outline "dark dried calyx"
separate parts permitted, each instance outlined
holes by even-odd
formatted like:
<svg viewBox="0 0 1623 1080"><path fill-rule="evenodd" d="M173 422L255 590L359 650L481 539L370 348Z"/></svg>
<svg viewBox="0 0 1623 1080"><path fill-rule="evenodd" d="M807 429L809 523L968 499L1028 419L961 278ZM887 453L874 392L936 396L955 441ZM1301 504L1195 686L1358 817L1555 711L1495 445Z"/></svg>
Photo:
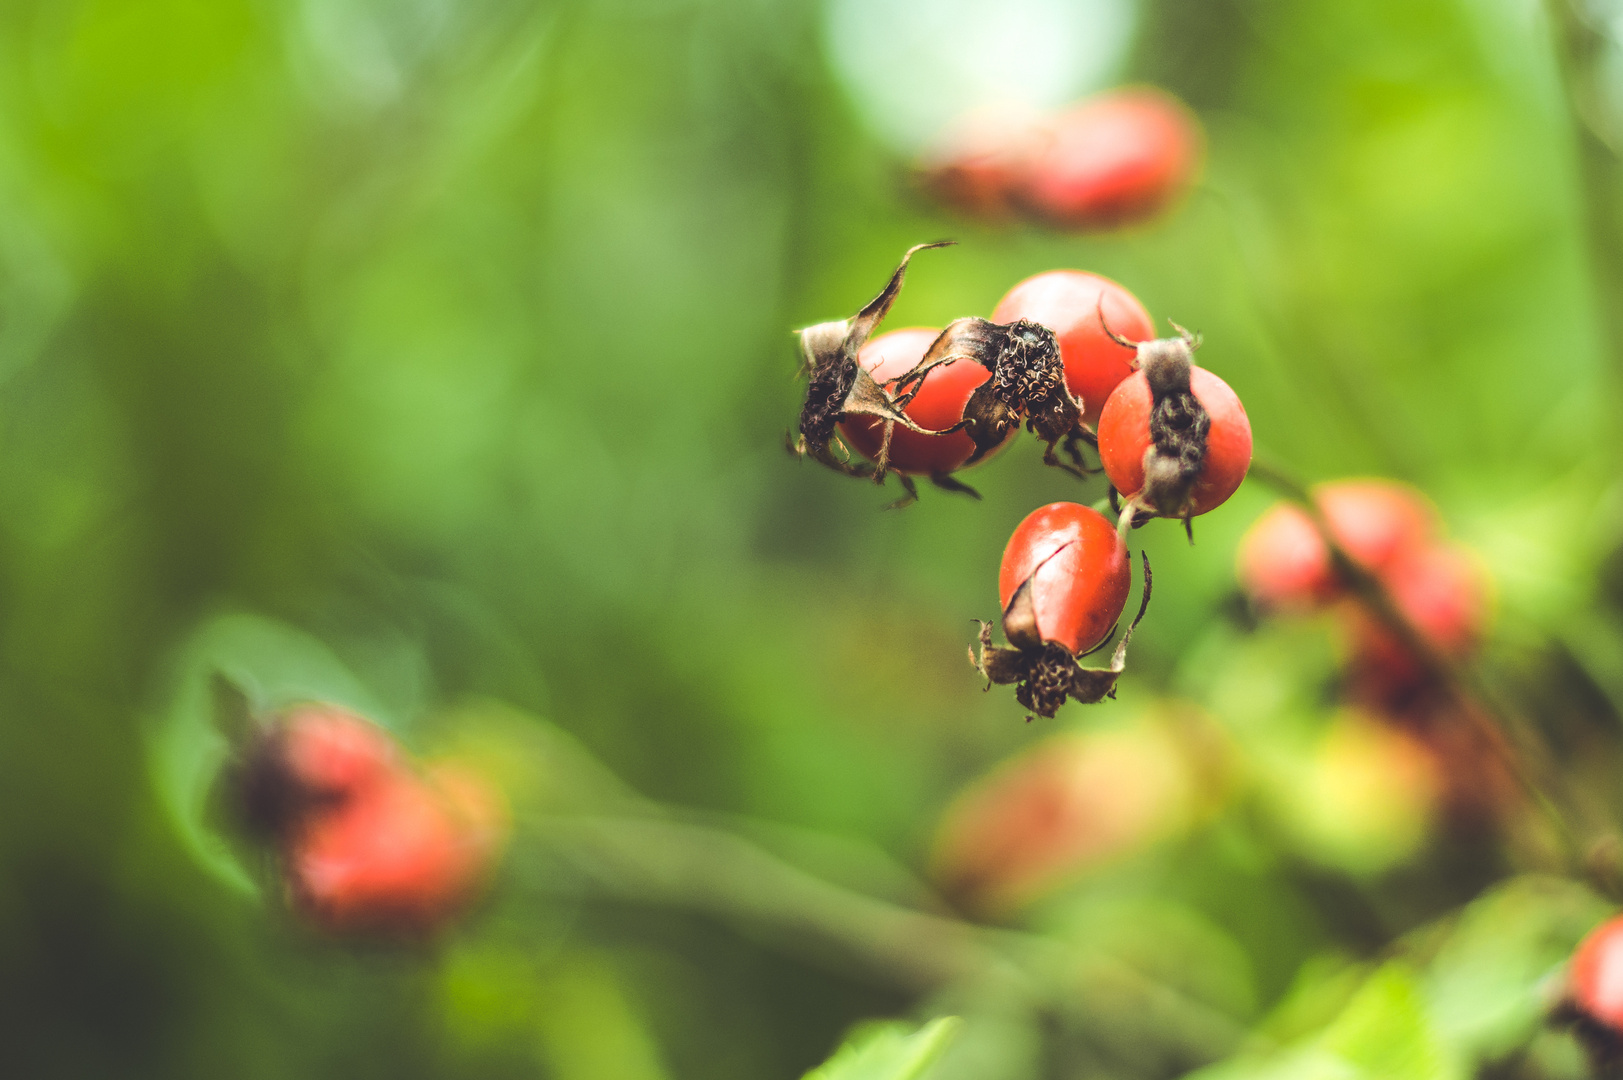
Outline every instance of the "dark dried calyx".
<svg viewBox="0 0 1623 1080"><path fill-rule="evenodd" d="M1062 550L1063 546L1040 563L1014 593L1001 618L1008 647L993 646L991 624L980 620L980 656L970 647L970 662L991 684L1016 685L1016 700L1032 713L1049 719L1067 699L1090 705L1115 697L1116 680L1125 668L1127 650L1132 634L1145 614L1150 599L1152 578L1147 556L1140 552L1144 580L1139 610L1115 648L1108 669L1084 668L1064 645L1043 639L1038 629L1032 592L1037 571Z"/></svg>
<svg viewBox="0 0 1623 1080"><path fill-rule="evenodd" d="M860 366L856 356L888 312L901 289L909 261L920 250L952 244L951 240L914 246L903 257L882 291L852 318L817 324L800 332L804 374L809 384L799 423L799 440L790 443L791 452L810 457L838 472L883 482L889 471L889 446L896 424L925 435L945 434L921 428L903 412L930 370L944 361L932 362L927 358L908 373L881 386ZM836 437L839 423L853 414L878 417L884 426L881 447L875 462L856 461ZM900 477L910 496L914 494L910 479ZM946 488L962 487L950 482L940 483Z"/></svg>
<svg viewBox="0 0 1623 1080"><path fill-rule="evenodd" d="M1140 343L1138 353L1139 368L1145 374L1152 396L1149 428L1152 444L1144 459L1144 486L1130 504L1135 511L1144 511L1157 516L1183 519L1187 528L1192 514L1194 488L1204 465L1211 422L1208 413L1191 392L1192 354L1200 341L1179 326L1179 336Z"/></svg>
<svg viewBox="0 0 1623 1080"><path fill-rule="evenodd" d="M926 354L921 366L969 358L985 367L992 376L978 387L966 404L961 422L949 430L964 430L975 443L975 451L966 464L974 464L996 448L1022 423L1046 442L1045 463L1083 475L1087 474L1077 443L1093 439L1082 421L1082 404L1070 392L1065 381L1063 364L1055 335L1047 326L1021 319L1008 324L996 324L978 317L959 318L945 329ZM1062 463L1056 456L1055 446L1063 440L1071 464Z"/></svg>

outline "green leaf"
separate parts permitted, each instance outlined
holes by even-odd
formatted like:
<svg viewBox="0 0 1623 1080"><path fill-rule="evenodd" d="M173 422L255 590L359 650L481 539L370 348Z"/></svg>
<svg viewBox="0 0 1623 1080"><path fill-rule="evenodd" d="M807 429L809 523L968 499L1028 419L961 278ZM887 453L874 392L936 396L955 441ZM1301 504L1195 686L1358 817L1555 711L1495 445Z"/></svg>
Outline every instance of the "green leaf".
<svg viewBox="0 0 1623 1080"><path fill-rule="evenodd" d="M897 1023L863 1025L826 1063L806 1074L804 1080L918 1080L924 1076L956 1036L962 1022L956 1017L937 1018L911 1034L908 1025Z"/></svg>
<svg viewBox="0 0 1623 1080"><path fill-rule="evenodd" d="M1370 977L1320 1039L1318 1046L1354 1066L1357 1075L1386 1080L1437 1080L1464 1075L1433 1027L1420 979L1407 963L1391 962L1380 968Z"/></svg>
<svg viewBox="0 0 1623 1080"><path fill-rule="evenodd" d="M1469 905L1431 963L1427 987L1433 1017L1442 1036L1473 1058L1495 1060L1529 1040L1536 1033L1547 1004L1548 983L1584 935L1613 911L1610 904L1575 882L1543 877L1523 877L1497 887Z"/></svg>
<svg viewBox="0 0 1623 1080"><path fill-rule="evenodd" d="M145 724L149 771L159 798L183 843L206 870L228 885L251 895L258 889L230 843L219 832L211 810L211 794L220 771L251 718L301 702L320 701L341 705L389 727L391 719L382 704L323 643L285 624L247 614L230 614L209 619L179 650L167 706Z"/></svg>
<svg viewBox="0 0 1623 1080"><path fill-rule="evenodd" d="M1531 876L1514 879L1488 891L1450 919L1427 927L1405 940L1412 960L1388 962L1368 977L1324 1029L1270 1053L1244 1055L1193 1074L1201 1080L1303 1080L1326 1077L1446 1080L1503 1057L1534 1040L1549 1002L1552 981L1582 936L1611 912L1611 906L1579 883L1554 878Z"/></svg>
<svg viewBox="0 0 1623 1080"><path fill-rule="evenodd" d="M1408 964L1396 960L1374 971L1322 1033L1271 1053L1250 1054L1200 1070L1187 1080L1459 1080L1466 1075L1456 1055L1438 1036L1431 1021L1420 978Z"/></svg>

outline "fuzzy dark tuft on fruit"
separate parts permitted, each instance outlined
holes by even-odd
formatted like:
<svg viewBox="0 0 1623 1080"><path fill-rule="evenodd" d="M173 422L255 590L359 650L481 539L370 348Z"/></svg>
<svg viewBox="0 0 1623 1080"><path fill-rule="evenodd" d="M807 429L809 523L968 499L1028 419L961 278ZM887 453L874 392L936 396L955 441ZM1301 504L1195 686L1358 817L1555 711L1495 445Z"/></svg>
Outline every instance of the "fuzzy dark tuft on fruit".
<svg viewBox="0 0 1623 1080"><path fill-rule="evenodd" d="M1137 342L1137 365L1150 387L1153 404L1148 425L1153 446L1144 454L1144 486L1134 500L1140 507L1156 515L1182 518L1188 524L1191 491L1204 463L1211 418L1192 392L1193 354L1201 342L1187 330L1174 324L1178 337Z"/></svg>
<svg viewBox="0 0 1623 1080"><path fill-rule="evenodd" d="M1089 473L1077 444L1095 441L1083 422L1083 405L1069 390L1057 338L1050 328L1021 318L1002 325L977 317L966 317L949 324L921 361L921 368L962 359L972 360L990 371L991 377L974 392L965 406L962 420L948 431L964 430L977 445L971 465L1002 444L1011 430L1023 423L1047 444L1044 462L1084 477ZM1054 450L1062 440L1071 463L1060 462Z"/></svg>
<svg viewBox="0 0 1623 1080"><path fill-rule="evenodd" d="M1191 519L1224 503L1245 477L1251 458L1251 427L1238 398L1222 380L1192 362L1201 338L1174 323L1177 336L1131 343L1105 328L1115 342L1136 347L1136 374L1120 384L1105 405L1098 428L1101 462L1115 489L1127 498L1118 525L1123 532L1154 517L1180 518L1192 540Z"/></svg>
<svg viewBox="0 0 1623 1080"><path fill-rule="evenodd" d="M970 648L970 662L988 681L988 686L1015 684L1017 701L1033 713L1051 719L1067 699L1092 705L1114 697L1117 679L1124 670L1130 638L1147 611L1153 581L1147 555L1140 553L1144 573L1140 608L1116 646L1108 669L1083 668L1069 648L1057 641L1045 640L1039 631L1033 585L1039 569L1066 548L1068 544L1043 559L1015 592L1001 617L1007 647L993 646L991 623L979 620L980 655Z"/></svg>
<svg viewBox="0 0 1623 1080"><path fill-rule="evenodd" d="M924 435L942 434L921 428L902 411L931 368L948 360L934 360L928 355L916 368L881 386L859 365L857 353L878 327L899 294L910 259L917 251L951 245L953 240L918 245L908 250L880 293L851 318L818 324L800 331L804 375L809 385L799 424L800 439L789 443L790 452L809 457L838 472L883 483L888 471L889 440L896 424ZM837 427L843 419L860 415L874 416L883 422L883 439L874 462L853 461L849 449L837 440Z"/></svg>

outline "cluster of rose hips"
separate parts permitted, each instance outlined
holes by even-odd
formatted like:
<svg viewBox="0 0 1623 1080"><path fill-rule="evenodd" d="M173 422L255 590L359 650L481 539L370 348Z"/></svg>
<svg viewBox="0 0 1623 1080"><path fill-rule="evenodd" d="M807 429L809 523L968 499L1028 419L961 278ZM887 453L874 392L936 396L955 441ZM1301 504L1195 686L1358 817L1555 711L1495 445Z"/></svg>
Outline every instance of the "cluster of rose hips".
<svg viewBox="0 0 1623 1080"><path fill-rule="evenodd" d="M1242 587L1259 613L1292 616L1329 612L1337 619L1346 643L1345 692L1354 704L1416 736L1451 763L1454 801L1489 808L1496 798L1495 783L1465 765L1488 767L1491 757L1460 744L1474 737L1461 721L1459 696L1439 684L1446 667L1467 659L1482 639L1489 612L1489 583L1485 571L1469 551L1442 538L1437 512L1425 497L1405 484L1379 479L1353 479L1321 484L1311 492L1317 522L1303 506L1281 502L1264 513L1244 536L1237 552L1237 573ZM1378 602L1389 603L1389 611L1378 611ZM1409 640L1395 631L1406 626Z"/></svg>
<svg viewBox="0 0 1623 1080"><path fill-rule="evenodd" d="M313 924L332 932L422 937L444 926L468 905L488 876L505 838L506 815L500 796L478 775L450 765L421 769L383 729L359 717L331 706L311 705L293 709L256 732L231 777L231 787L243 820L252 833L274 845L291 905Z"/></svg>
<svg viewBox="0 0 1623 1080"><path fill-rule="evenodd" d="M973 113L954 125L920 161L920 182L938 199L982 220L1006 220L1023 216L1050 227L1077 230L1107 229L1137 223L1156 216L1183 196L1199 169L1203 140L1197 119L1181 102L1160 90L1142 87L1101 94L1045 116L1004 110Z"/></svg>
<svg viewBox="0 0 1623 1080"><path fill-rule="evenodd" d="M1071 269L1042 273L1018 284L996 305L991 318L964 317L941 329L910 328L873 336L902 287L909 260L929 243L909 250L878 295L851 318L817 324L800 332L807 393L793 450L842 473L881 483L894 472L907 494L895 507L917 499L916 476L949 491L979 496L956 475L1002 449L1023 425L1047 444L1043 461L1083 478L1102 470L1110 481L1115 524L1093 508L1058 502L1035 511L1017 528L1004 554L998 585L1008 649L992 646L989 625L982 624L980 657L971 660L994 683L1017 685L1016 699L1037 715L1051 716L1067 698L1087 703L1113 696L1132 628L1127 629L1107 670L1084 669L1076 660L1106 642L1121 616L1131 587L1126 532L1158 516L1189 521L1223 503L1245 478L1253 447L1249 422L1237 396L1221 379L1192 362L1200 340L1179 326L1175 337L1155 339L1152 318L1131 292L1107 278ZM1143 598L1135 625L1149 603L1150 573L1145 561ZM1100 465L1089 467L1082 447L1096 448Z"/></svg>

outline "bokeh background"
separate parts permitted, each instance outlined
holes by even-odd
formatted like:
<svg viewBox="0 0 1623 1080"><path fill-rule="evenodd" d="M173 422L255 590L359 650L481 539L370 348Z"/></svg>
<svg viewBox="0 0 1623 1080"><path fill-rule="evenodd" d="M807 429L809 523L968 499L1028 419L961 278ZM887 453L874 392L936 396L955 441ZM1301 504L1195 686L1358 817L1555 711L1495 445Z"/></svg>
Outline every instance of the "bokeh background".
<svg viewBox="0 0 1623 1080"><path fill-rule="evenodd" d="M1431 967L1378 967L1396 941L1540 860L1490 836L1461 839L1373 781L1338 803L1316 766L1336 717L1333 631L1315 622L1257 630L1235 608L1236 539L1275 495L1253 481L1185 538L1164 522L1137 533L1156 566L1156 595L1116 701L1030 726L1002 688L987 695L963 658L975 618L994 614L996 565L1009 530L1037 504L1103 494L1041 464L1029 438L973 474L982 503L926 490L916 507L783 453L799 392L793 328L854 312L911 244L952 235L960 246L919 256L889 327L983 315L1021 277L1064 265L1105 273L1206 339L1200 358L1244 398L1261 452L1308 480L1381 473L1421 486L1497 580L1497 622L1481 668L1539 726L1607 821L1623 697L1623 517L1616 371L1623 356L1623 7L1605 0L1026 0L1008 4L767 0L16 0L0 9L0 1061L24 1077L324 1077L791 1078L814 1066L864 1017L966 1017L942 1077L1172 1076L1265 1043L1284 1047L1333 1021L1399 1051L1369 1076L1467 1075L1487 1052L1444 1022ZM154 761L196 656L227 619L320 644L407 741L460 740L515 767L507 778L521 821L577 782L675 820L720 851L712 873L647 870L680 840L631 837L613 865L559 859L523 827L488 900L443 939L411 946L333 941L303 929L201 852ZM999 93L1048 104L1142 80L1184 97L1208 131L1204 179L1166 219L1122 233L1074 236L959 219L917 194L907 162L950 114ZM1164 730L1216 740L1227 779L1036 906L984 916L952 908L926 885L938 822L964 785L1052 733ZM1055 984L961 964L898 913L916 909L1001 946L1086 952ZM1507 904L1557 911L1565 945L1518 964L1542 974L1607 905L1579 886L1519 878ZM1583 1075L1571 1045L1515 1056L1515 1075Z"/></svg>

